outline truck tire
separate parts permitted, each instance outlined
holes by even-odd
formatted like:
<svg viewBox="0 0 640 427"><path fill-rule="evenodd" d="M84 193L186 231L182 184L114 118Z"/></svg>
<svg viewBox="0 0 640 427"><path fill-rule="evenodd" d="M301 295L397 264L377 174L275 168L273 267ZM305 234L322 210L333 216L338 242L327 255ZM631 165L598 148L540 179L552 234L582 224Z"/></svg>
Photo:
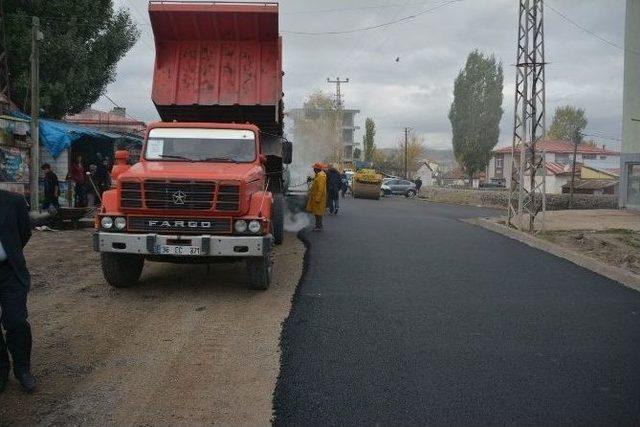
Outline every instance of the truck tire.
<svg viewBox="0 0 640 427"><path fill-rule="evenodd" d="M278 245L282 244L284 236L284 221L285 199L283 193L273 193L272 219L274 244Z"/></svg>
<svg viewBox="0 0 640 427"><path fill-rule="evenodd" d="M270 286L272 275L272 254L270 253L263 257L247 258L246 263L249 281L248 284L249 289L256 290L267 290Z"/></svg>
<svg viewBox="0 0 640 427"><path fill-rule="evenodd" d="M101 263L104 278L110 286L118 288L124 288L133 286L138 282L144 265L144 259L142 256L129 254L107 253L103 252L101 255Z"/></svg>

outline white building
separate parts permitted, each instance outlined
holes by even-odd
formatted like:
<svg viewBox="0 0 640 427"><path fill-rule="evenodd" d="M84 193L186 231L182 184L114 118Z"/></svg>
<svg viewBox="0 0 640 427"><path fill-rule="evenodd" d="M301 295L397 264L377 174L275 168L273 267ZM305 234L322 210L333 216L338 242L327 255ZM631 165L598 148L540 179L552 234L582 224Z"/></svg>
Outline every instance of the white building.
<svg viewBox="0 0 640 427"><path fill-rule="evenodd" d="M545 153L545 161L547 165L546 176L547 193L558 194L562 192L562 187L570 177L573 158L574 144L569 141L548 140L537 143L537 149ZM619 171L620 163L620 155L618 151L609 150L604 147L600 147L584 144L580 144L577 149L576 163L594 167L602 170ZM511 146L495 149L488 166L488 178L490 182L501 182L507 185L510 179L512 163ZM517 160L520 153L516 153Z"/></svg>
<svg viewBox="0 0 640 427"><path fill-rule="evenodd" d="M439 166L436 162L426 159L419 162L419 167L415 174L414 179L420 177L423 186L433 186L437 184L437 178L439 171Z"/></svg>

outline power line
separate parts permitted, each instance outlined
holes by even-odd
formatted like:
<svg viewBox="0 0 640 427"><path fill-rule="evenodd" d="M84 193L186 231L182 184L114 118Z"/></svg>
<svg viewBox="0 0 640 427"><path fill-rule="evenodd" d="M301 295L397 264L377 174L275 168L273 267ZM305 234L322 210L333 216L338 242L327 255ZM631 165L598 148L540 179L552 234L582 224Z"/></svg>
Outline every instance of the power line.
<svg viewBox="0 0 640 427"><path fill-rule="evenodd" d="M547 2L545 2L545 5L554 12L567 22L598 39L599 40L615 48L625 52L629 52L640 56L640 52L628 49L605 38L583 26L579 24L570 18L565 14L552 6Z"/></svg>
<svg viewBox="0 0 640 427"><path fill-rule="evenodd" d="M299 31L285 30L281 33L304 35L334 35L349 34L359 32L372 30L386 27L415 19L420 16L434 11L454 3L460 2L465 0L450 0L438 5L424 10L408 16L386 22L380 24L346 30L334 31L323 31L315 32Z"/></svg>
<svg viewBox="0 0 640 427"><path fill-rule="evenodd" d="M618 137L608 136L604 134L598 133L598 131L591 131L591 133L583 133L584 136L594 137L596 138L621 142L622 142L622 138Z"/></svg>
<svg viewBox="0 0 640 427"><path fill-rule="evenodd" d="M397 8L403 8L407 6L416 6L421 5L425 3L425 1L402 5L396 4L386 4L374 6L350 7L339 8L325 9L282 12L282 15L289 15L312 14L322 13L345 12L351 11L370 10L388 9Z"/></svg>

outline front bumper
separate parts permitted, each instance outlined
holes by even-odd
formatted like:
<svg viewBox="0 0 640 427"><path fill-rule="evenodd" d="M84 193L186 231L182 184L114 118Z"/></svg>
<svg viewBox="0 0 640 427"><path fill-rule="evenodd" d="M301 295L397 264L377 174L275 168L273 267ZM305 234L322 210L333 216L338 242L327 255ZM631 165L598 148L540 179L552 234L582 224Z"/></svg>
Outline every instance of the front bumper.
<svg viewBox="0 0 640 427"><path fill-rule="evenodd" d="M187 251L183 254L171 254L166 256L225 257L262 257L270 252L272 245L273 235L259 236L217 236L209 235L187 236L148 234L141 234L106 232L96 232L93 236L93 242L94 250L99 252L122 253L148 255L167 255L162 251L163 247L181 245L190 248L200 248L196 251Z"/></svg>

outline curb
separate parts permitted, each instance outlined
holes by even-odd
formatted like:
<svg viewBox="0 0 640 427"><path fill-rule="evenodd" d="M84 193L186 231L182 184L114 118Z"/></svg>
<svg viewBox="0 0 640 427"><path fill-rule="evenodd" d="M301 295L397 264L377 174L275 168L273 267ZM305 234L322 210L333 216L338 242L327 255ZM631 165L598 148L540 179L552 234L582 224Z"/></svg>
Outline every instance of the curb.
<svg viewBox="0 0 640 427"><path fill-rule="evenodd" d="M593 258L568 250L563 247L553 243L548 242L520 231L508 228L484 218L476 218L461 220L467 223L481 227L518 241L534 248L544 251L553 255L567 260L579 266L615 281L623 285L636 291L640 292L640 276L618 267L611 266Z"/></svg>

